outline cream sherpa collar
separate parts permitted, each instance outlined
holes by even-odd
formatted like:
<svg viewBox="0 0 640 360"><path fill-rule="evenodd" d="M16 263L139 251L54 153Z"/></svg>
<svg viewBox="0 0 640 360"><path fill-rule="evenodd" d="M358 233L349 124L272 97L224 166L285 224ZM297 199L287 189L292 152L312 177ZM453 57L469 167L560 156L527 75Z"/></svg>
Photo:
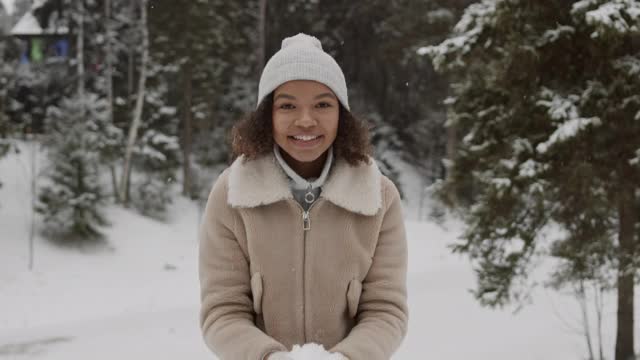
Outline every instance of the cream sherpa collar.
<svg viewBox="0 0 640 360"><path fill-rule="evenodd" d="M254 160L244 161L244 156L238 157L230 167L228 191L228 202L232 207L249 208L273 203L287 199L293 199L287 180L286 174L277 163L274 155L270 154ZM351 166L343 159L336 158L332 168L322 190L321 197L349 211L370 216L375 215L382 206L381 181L381 174L374 159L370 159L369 164L362 164L356 167Z"/></svg>

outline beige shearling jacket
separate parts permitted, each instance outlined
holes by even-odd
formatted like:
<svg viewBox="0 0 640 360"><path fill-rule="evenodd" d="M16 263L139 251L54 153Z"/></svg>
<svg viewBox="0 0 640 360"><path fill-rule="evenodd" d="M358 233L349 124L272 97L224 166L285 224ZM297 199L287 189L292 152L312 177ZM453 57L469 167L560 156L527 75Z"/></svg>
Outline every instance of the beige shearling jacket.
<svg viewBox="0 0 640 360"><path fill-rule="evenodd" d="M272 351L290 351L295 344L315 343L324 345L325 349L343 354L352 360L388 360L400 345L407 331L408 315L406 278L407 266L407 244L399 193L394 184L380 172L374 161L354 167L339 158L334 163L320 196L307 212L293 198L284 172L272 154L246 162L242 155L219 176L211 191L201 223L199 235L199 270L201 290L200 323L205 343L222 360L259 360Z"/></svg>

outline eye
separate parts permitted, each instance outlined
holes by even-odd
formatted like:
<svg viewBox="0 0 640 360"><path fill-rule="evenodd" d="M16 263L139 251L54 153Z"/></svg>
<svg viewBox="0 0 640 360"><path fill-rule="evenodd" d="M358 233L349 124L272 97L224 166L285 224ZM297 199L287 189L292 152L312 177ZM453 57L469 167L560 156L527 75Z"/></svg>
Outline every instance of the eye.
<svg viewBox="0 0 640 360"><path fill-rule="evenodd" d="M292 104L288 103L284 103L279 106L280 109L287 110L293 109L296 107Z"/></svg>
<svg viewBox="0 0 640 360"><path fill-rule="evenodd" d="M328 108L332 106L333 105L327 102L321 102L317 104L317 107L322 108Z"/></svg>

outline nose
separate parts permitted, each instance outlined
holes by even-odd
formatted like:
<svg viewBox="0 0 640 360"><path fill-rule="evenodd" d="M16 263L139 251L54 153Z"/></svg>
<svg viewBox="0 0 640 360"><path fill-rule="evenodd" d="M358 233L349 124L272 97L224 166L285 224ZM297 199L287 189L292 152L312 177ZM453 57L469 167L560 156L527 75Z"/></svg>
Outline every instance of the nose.
<svg viewBox="0 0 640 360"><path fill-rule="evenodd" d="M312 114L311 115L311 111L307 109L303 109L301 114L299 118L297 119L295 123L297 126L306 128L307 127L312 127L316 125L316 121Z"/></svg>

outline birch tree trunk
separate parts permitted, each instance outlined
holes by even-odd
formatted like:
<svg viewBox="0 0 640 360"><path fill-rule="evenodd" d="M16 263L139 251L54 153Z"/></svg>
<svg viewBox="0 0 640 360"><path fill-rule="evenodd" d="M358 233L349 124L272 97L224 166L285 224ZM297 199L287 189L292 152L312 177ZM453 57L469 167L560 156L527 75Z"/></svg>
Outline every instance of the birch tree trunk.
<svg viewBox="0 0 640 360"><path fill-rule="evenodd" d="M125 155L125 159L120 186L120 198L123 204L127 205L129 200L128 195L129 181L131 169L131 161L133 149L137 137L137 133L141 123L146 87L146 78L149 59L149 43L147 17L147 8L148 0L140 0L141 12L141 18L140 23L142 34L142 54L139 79L138 84L138 90L132 123L130 127Z"/></svg>
<svg viewBox="0 0 640 360"><path fill-rule="evenodd" d="M105 8L104 10L105 14L105 31L106 35L105 52L106 67L105 72L107 100L108 101L107 108L107 114L109 123L113 123L114 120L113 115L113 64L112 66L113 53L112 46L113 36L111 24L112 24L111 13L111 0L105 0L104 4ZM111 163L109 167L111 175L112 186L114 197L117 201L119 200L118 191L118 185L115 164Z"/></svg>

